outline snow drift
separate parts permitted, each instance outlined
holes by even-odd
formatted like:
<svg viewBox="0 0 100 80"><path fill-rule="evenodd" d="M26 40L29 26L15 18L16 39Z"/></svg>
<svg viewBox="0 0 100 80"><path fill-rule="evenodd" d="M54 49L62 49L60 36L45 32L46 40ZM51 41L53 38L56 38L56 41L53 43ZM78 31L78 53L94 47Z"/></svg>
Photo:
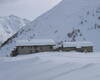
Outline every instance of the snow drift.
<svg viewBox="0 0 100 80"><path fill-rule="evenodd" d="M50 52L52 53L42 53L36 54L25 56L19 56L14 58L10 58L4 57L6 58L1 57L0 60L0 80L67 80L65 79L70 80L100 80L100 54L96 53L90 54L82 54L73 52L69 53L56 53Z"/></svg>

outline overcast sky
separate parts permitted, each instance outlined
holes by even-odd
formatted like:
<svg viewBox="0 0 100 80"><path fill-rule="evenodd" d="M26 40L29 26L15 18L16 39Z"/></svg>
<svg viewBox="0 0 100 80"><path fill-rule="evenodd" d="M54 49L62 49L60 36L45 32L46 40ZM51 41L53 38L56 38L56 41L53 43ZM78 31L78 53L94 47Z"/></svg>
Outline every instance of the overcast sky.
<svg viewBox="0 0 100 80"><path fill-rule="evenodd" d="M41 14L42 14L53 7L53 6L57 4L62 0L0 0L0 16L7 16L13 14L23 18L26 18L32 20L34 19Z"/></svg>

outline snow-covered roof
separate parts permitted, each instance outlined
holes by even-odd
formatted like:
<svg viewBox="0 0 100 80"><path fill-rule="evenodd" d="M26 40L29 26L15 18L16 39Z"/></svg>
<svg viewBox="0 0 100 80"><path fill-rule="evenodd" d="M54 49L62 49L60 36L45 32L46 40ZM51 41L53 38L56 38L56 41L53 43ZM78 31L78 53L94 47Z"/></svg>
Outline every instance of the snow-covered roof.
<svg viewBox="0 0 100 80"><path fill-rule="evenodd" d="M77 47L78 48L86 46L93 46L93 43L91 42L64 42L63 45L63 47Z"/></svg>
<svg viewBox="0 0 100 80"><path fill-rule="evenodd" d="M31 46L36 45L34 46L39 45L56 45L55 41L54 41L51 39L34 39L29 41L27 40L20 40L16 42L16 46Z"/></svg>

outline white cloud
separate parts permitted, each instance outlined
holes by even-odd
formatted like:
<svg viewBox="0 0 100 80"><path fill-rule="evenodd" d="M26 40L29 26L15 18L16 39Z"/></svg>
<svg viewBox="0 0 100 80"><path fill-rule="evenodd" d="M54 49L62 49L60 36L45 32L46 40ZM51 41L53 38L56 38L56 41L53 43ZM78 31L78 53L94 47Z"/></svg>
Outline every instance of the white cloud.
<svg viewBox="0 0 100 80"><path fill-rule="evenodd" d="M18 1L19 0L0 0L0 4L10 3Z"/></svg>
<svg viewBox="0 0 100 80"><path fill-rule="evenodd" d="M55 5L60 1L62 0L1 0L0 1L1 3L2 1L2 5L0 5L0 16L4 16L12 14L22 17L28 18L29 19L33 19L40 15L41 14L45 12L49 9L53 7ZM13 1L13 3L11 2Z"/></svg>

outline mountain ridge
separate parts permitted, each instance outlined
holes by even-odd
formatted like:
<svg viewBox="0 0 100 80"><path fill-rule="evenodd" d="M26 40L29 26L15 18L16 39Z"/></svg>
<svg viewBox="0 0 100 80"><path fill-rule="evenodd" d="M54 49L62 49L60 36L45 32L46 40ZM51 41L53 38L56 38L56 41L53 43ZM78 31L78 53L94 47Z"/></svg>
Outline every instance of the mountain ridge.
<svg viewBox="0 0 100 80"><path fill-rule="evenodd" d="M21 28L30 22L29 20L23 19L14 15L12 15L8 16L0 17L0 38L1 36L0 41L2 43L12 36L14 34Z"/></svg>

